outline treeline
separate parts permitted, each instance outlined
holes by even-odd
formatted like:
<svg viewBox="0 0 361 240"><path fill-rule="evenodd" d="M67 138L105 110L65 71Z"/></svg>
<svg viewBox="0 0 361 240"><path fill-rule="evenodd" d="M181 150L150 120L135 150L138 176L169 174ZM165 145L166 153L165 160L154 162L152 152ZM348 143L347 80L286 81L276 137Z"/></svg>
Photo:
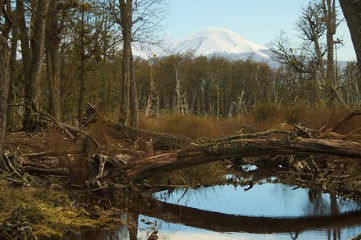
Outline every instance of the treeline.
<svg viewBox="0 0 361 240"><path fill-rule="evenodd" d="M196 57L191 54L176 55L146 60L139 58L135 58L134 65L134 71L137 84L139 111L151 115L157 115L163 112L177 112L201 115L230 117L244 115L257 104L271 103L279 105L302 104L316 107L324 104L318 97L315 87L315 80L304 75L287 66L272 68L266 63L255 62L251 60L229 60L218 57L209 58L205 57ZM82 87L84 94L83 106L88 102L94 104L106 115L116 120L120 98L121 56L116 54L106 59L92 64L84 76L85 81L83 87L79 79L78 60L70 58L65 53L61 58L61 98L62 120L74 124L78 121L79 97ZM360 90L361 86L361 80L356 63L350 62L343 68L338 68L338 82L345 87L338 90L349 107L356 108L360 106L361 100ZM51 97L45 71L41 80L42 106L45 111L50 112L49 100ZM20 117L22 107L15 103L13 108ZM21 91L17 91L17 99L21 101ZM22 86L20 81L15 89L21 90Z"/></svg>
<svg viewBox="0 0 361 240"><path fill-rule="evenodd" d="M315 89L315 79L306 74L300 73L290 66L282 65L276 68L272 68L266 63L257 62L250 60L229 60L218 57L209 58L205 57L196 57L189 55L175 55L147 61L141 60L135 62L140 65L138 69L144 77L138 79L140 107L145 110L150 90L149 86L154 85L156 97L159 105L159 109L169 111L180 111L184 113L192 113L201 115L222 116L232 116L243 115L255 105L265 103L273 103L279 105L286 105L300 103L312 106L327 104L319 96ZM356 63L350 62L343 68L337 67L337 81L341 87L337 90L349 107L357 107L360 103L360 94L359 90L361 82Z"/></svg>

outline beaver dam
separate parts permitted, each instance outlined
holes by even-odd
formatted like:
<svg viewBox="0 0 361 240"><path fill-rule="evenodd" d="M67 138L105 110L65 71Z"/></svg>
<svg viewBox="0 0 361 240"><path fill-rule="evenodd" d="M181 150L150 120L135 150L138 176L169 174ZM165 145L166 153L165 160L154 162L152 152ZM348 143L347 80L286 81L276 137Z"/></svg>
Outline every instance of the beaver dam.
<svg viewBox="0 0 361 240"><path fill-rule="evenodd" d="M194 140L184 136L135 129L102 120L97 114L90 115L83 127L78 128L58 122L46 115L40 116L39 127L32 133L17 132L7 134L5 145L5 158L10 171L1 175L2 194L0 208L2 209L0 231L1 239L51 239L270 239L361 239L361 212L359 200L361 196L361 179L360 174L361 144L357 129L345 134L338 133L339 129L360 112L353 112L329 128L316 131L298 123L286 130L273 129L261 132L239 133L214 139Z"/></svg>

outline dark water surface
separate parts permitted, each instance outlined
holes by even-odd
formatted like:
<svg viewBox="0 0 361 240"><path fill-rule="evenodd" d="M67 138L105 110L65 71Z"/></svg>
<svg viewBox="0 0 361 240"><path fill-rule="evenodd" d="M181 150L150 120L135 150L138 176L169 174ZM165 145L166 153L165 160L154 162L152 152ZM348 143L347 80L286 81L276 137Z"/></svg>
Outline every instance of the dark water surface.
<svg viewBox="0 0 361 240"><path fill-rule="evenodd" d="M134 221L133 228L124 227L115 232L95 231L79 234L76 239L95 239L99 240L114 239L146 239L154 230L158 231L159 240L177 240L184 239L191 240L195 239L222 240L240 239L244 240L283 239L351 239L361 233L361 203L350 200L343 200L334 195L312 192L307 189L272 183L265 183L255 186L246 192L244 187L230 185L206 187L195 189L179 189L171 192L167 191L155 193L154 197L160 201L155 206L137 207L129 207L128 212L123 218Z"/></svg>

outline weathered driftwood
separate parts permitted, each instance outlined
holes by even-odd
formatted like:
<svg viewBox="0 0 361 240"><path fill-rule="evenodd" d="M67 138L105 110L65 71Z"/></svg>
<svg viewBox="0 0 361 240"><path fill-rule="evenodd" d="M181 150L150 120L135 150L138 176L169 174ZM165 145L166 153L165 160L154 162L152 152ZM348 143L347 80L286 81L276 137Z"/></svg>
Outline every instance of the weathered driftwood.
<svg viewBox="0 0 361 240"><path fill-rule="evenodd" d="M271 155L307 155L311 154L316 155L333 155L352 158L361 158L361 143L357 142L328 139L317 139L296 137L292 139L283 138L281 139L265 139L261 138L255 139L243 139L245 138L221 141L216 141L210 144L196 145L172 152L158 155L142 159L137 159L127 164L126 169L126 177L136 181L140 181L160 173L171 171L220 160L229 159L240 159L244 157Z"/></svg>

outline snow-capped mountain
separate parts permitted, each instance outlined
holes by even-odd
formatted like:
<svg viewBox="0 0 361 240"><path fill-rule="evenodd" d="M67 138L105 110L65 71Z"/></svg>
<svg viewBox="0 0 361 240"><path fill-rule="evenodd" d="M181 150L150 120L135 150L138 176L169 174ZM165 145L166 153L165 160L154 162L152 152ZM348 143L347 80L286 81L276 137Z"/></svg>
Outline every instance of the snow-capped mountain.
<svg viewBox="0 0 361 240"><path fill-rule="evenodd" d="M155 46L148 46L146 47L135 44L133 47L133 54L140 57L149 58L155 55L160 56L166 56L172 54L180 54L188 52L192 52L197 56L219 56L231 59L248 59L250 58L256 61L262 61L266 62L271 61L270 57L271 53L269 49L254 43L229 30L220 28L209 28L193 34L181 40L169 39L161 45Z"/></svg>
<svg viewBox="0 0 361 240"><path fill-rule="evenodd" d="M231 31L226 29L216 28L209 28L196 33L186 38L181 41L174 47L173 47L172 51L177 53L181 53L188 50L193 50L195 55L203 55L207 56L216 53L226 53L230 54L245 53L250 53L255 52L265 56L267 56L260 51L268 49L266 48L251 42Z"/></svg>

